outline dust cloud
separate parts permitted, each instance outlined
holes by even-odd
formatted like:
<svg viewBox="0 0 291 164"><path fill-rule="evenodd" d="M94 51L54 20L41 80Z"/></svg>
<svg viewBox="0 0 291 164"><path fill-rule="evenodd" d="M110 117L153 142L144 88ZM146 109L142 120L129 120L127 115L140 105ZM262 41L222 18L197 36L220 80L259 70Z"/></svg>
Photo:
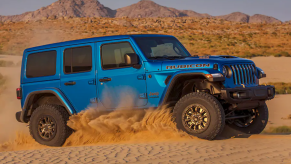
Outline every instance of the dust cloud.
<svg viewBox="0 0 291 164"><path fill-rule="evenodd" d="M72 146L77 146L99 144L128 143L136 143L171 140L180 140L191 139L195 138L177 129L171 113L169 109L157 109L135 110L126 110L104 111L92 108L70 117L67 125L73 129L74 129L74 133L69 137L63 147ZM17 133L16 139L0 145L0 151L9 151L33 149L47 148L47 147L39 144L34 141L31 136L23 133Z"/></svg>
<svg viewBox="0 0 291 164"><path fill-rule="evenodd" d="M15 56L9 55L10 56L5 55L1 55L0 60L8 61L11 62L16 63L16 67L0 67L0 72L5 78L5 84L0 86L0 143L2 143L16 138L15 132L23 133L23 135L28 135L27 129L25 124L18 123L15 118L15 113L22 110L21 109L20 101L16 99L16 90L20 85L20 73L21 69L20 64L22 60L22 57ZM16 36L9 41L7 49L12 50L19 49L20 47L21 51L17 51L17 55L23 55L18 52L23 52L23 49L31 47L37 46L63 41L65 37L64 36L61 31L56 30L42 27L44 28L38 28L32 29L27 33L20 37ZM23 39L27 40L25 45L18 45L19 39Z"/></svg>
<svg viewBox="0 0 291 164"><path fill-rule="evenodd" d="M16 112L21 111L21 107L20 102L16 97L16 88L20 87L19 86L19 83L20 69L15 67L0 67L0 72L5 78L5 82L4 84L0 86L0 139L0 143L10 140L15 138L15 131L25 132L27 129L25 124L18 123L16 120L15 115Z"/></svg>

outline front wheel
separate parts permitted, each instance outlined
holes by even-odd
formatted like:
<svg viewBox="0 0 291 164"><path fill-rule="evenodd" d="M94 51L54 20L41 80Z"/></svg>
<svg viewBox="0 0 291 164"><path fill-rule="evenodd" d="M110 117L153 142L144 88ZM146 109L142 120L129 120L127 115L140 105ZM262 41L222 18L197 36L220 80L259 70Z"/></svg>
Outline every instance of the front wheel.
<svg viewBox="0 0 291 164"><path fill-rule="evenodd" d="M191 135L196 136L202 139L212 140L216 138L220 134L224 128L225 122L225 114L223 108L219 102L216 98L209 94L200 92L201 93L191 93L181 98L174 108L174 114L175 120L177 124L177 128L186 132Z"/></svg>

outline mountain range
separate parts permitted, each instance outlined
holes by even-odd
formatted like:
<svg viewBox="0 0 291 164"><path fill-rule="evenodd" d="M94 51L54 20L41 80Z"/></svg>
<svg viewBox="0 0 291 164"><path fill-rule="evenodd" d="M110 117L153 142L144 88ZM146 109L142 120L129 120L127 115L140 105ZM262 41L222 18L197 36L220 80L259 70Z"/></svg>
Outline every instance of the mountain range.
<svg viewBox="0 0 291 164"><path fill-rule="evenodd" d="M281 21L273 17L268 16L264 15L258 14L251 16L243 13L237 12L226 15L218 16L212 16L208 14L203 14L190 10L180 10L173 8L166 7L158 4L150 0L142 0L137 3L133 4L129 6L113 10L103 5L97 0L59 0L50 5L39 9L35 11L27 12L19 15L5 16L0 16L0 21L4 22L7 21L11 21L15 22L19 21L38 20L49 18L72 17L103 17L114 18L125 17L134 18L157 17L186 17L209 18L213 18L224 19L230 21L250 23L281 23Z"/></svg>

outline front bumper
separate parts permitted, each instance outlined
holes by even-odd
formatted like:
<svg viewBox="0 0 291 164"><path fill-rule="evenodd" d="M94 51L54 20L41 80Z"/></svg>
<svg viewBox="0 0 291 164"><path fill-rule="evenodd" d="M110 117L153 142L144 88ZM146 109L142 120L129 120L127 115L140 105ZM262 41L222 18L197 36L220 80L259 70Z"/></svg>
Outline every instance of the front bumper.
<svg viewBox="0 0 291 164"><path fill-rule="evenodd" d="M276 87L268 85L270 86L258 86L254 87L238 88L230 88L222 89L221 92L221 98L227 102L228 103L232 104L236 104L248 102L257 102L269 100L273 99L275 96L275 88Z"/></svg>

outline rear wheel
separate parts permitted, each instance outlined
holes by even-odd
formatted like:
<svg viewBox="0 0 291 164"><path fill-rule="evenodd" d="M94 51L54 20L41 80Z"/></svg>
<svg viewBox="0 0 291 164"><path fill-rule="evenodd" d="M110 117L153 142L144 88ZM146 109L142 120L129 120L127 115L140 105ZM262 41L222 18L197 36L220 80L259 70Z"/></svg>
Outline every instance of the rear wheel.
<svg viewBox="0 0 291 164"><path fill-rule="evenodd" d="M177 124L177 128L186 132L191 135L196 136L202 139L213 140L221 133L223 129L225 124L225 120L224 111L221 105L217 99L211 95L206 93L190 93L179 100L174 109L174 113L175 120Z"/></svg>
<svg viewBox="0 0 291 164"><path fill-rule="evenodd" d="M235 111L240 113L237 114L244 115L249 115L249 117L237 119L232 121L230 125L227 125L231 128L244 134L260 134L265 128L268 122L269 115L268 112L268 108L266 104L263 105L255 109L246 110L240 111Z"/></svg>
<svg viewBox="0 0 291 164"><path fill-rule="evenodd" d="M69 118L69 115L63 107L56 105L51 105L45 104L47 105L38 106L40 107L36 108L31 117L30 122L30 127L29 125L31 135L38 143L49 146L62 146L65 142L72 132L72 130L67 126L67 122Z"/></svg>

